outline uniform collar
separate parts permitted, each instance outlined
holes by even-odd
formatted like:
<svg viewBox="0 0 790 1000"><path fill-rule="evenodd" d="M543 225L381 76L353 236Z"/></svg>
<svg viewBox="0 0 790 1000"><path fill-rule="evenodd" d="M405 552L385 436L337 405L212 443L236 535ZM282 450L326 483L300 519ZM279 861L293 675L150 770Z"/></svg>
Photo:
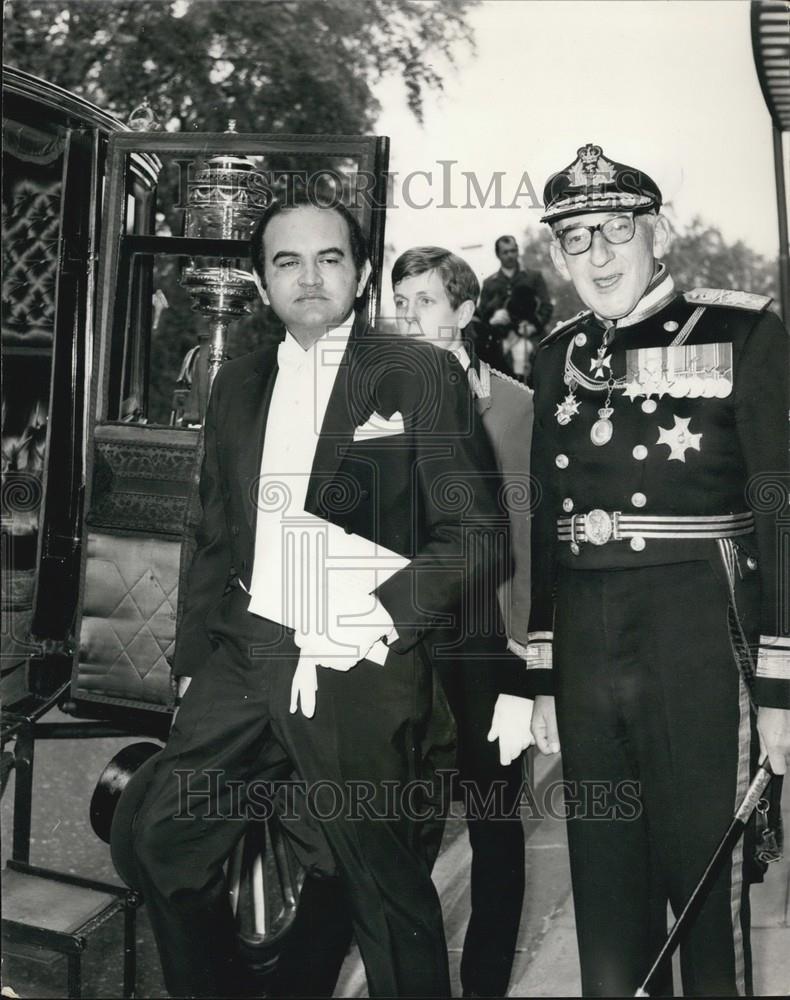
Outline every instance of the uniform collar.
<svg viewBox="0 0 790 1000"><path fill-rule="evenodd" d="M659 264L656 272L644 294L635 307L628 315L617 320L615 324L617 329L633 326L661 310L675 296L675 289L674 282L665 264Z"/></svg>

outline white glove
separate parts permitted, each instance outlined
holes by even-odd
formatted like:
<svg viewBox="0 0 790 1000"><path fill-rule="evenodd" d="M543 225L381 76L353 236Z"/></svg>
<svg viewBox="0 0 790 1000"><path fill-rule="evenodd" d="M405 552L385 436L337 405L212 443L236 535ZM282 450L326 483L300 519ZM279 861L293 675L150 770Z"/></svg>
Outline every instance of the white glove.
<svg viewBox="0 0 790 1000"><path fill-rule="evenodd" d="M304 716L312 718L315 712L318 666L347 672L365 657L383 665L388 649L380 640L385 632L395 638L391 626L377 624L343 629L343 646L339 646L326 636L295 635L294 640L300 649L300 658L292 680L290 710L293 715L299 706ZM391 618L381 609L387 620L391 623Z"/></svg>
<svg viewBox="0 0 790 1000"><path fill-rule="evenodd" d="M315 711L317 684L317 664L314 658L310 657L300 656L292 682L289 712L294 715L299 707L305 717L312 718Z"/></svg>
<svg viewBox="0 0 790 1000"><path fill-rule="evenodd" d="M534 742L530 728L533 706L531 699L500 693L494 708L491 727L487 737L489 743L499 739L499 749L500 763L504 766L509 764Z"/></svg>

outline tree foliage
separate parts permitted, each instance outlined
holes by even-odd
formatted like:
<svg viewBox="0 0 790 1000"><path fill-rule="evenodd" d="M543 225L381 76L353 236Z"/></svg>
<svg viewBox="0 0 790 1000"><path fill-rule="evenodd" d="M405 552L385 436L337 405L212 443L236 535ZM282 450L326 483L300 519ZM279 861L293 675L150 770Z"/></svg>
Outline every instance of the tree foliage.
<svg viewBox="0 0 790 1000"><path fill-rule="evenodd" d="M699 287L737 289L769 295L776 298L778 291L778 262L764 257L740 241L728 243L719 229L696 216L683 230L676 229L670 251L666 261L678 289L683 290ZM525 268L542 270L555 304L553 320L560 322L571 317L584 307L570 283L561 277L554 268L549 253L551 234L547 227L541 227L540 231L527 229L523 259Z"/></svg>
<svg viewBox="0 0 790 1000"><path fill-rule="evenodd" d="M695 216L683 231L675 236L670 250L668 262L676 283L681 288L706 287L743 290L768 295L776 298L778 294L778 262L767 259L739 240L731 244L727 242L718 228Z"/></svg>
<svg viewBox="0 0 790 1000"><path fill-rule="evenodd" d="M229 117L235 117L239 131L363 133L371 129L379 109L372 87L386 74L401 74L409 107L420 120L426 91L444 87L436 59L450 63L459 44L473 45L467 14L477 0L285 0L11 0L6 4L4 61L75 92L124 118L145 95L168 128L223 131Z"/></svg>
<svg viewBox="0 0 790 1000"><path fill-rule="evenodd" d="M223 131L232 117L239 132L364 134L373 131L379 107L373 88L384 75L400 75L409 109L421 120L426 93L444 88L439 64L449 68L458 48L474 46L467 16L476 0L197 0L6 0L4 61L81 95L124 120L147 97L161 124L171 130ZM189 298L179 284L181 261L161 259L155 285L169 303L152 335L149 418L167 422L172 391L182 359L206 321L189 311ZM253 350L264 337L281 335L281 326L270 312L259 307L254 314L231 325L228 346L231 357ZM163 170L159 180L160 231L169 232L180 217L172 212L175 178ZM269 168L285 168L288 163L270 155Z"/></svg>

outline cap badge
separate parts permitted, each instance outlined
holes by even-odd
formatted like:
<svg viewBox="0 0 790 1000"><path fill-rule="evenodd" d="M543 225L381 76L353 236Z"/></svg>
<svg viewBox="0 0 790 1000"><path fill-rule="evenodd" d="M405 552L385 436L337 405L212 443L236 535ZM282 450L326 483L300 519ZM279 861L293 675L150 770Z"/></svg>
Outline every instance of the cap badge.
<svg viewBox="0 0 790 1000"><path fill-rule="evenodd" d="M570 168L569 175L572 186L577 187L582 187L613 183L615 176L615 169L614 164L603 156L602 149L599 145L589 143L577 150L577 160Z"/></svg>
<svg viewBox="0 0 790 1000"><path fill-rule="evenodd" d="M595 173L599 157L602 155L602 147L589 143L577 150L577 154L581 160L583 172L590 175Z"/></svg>

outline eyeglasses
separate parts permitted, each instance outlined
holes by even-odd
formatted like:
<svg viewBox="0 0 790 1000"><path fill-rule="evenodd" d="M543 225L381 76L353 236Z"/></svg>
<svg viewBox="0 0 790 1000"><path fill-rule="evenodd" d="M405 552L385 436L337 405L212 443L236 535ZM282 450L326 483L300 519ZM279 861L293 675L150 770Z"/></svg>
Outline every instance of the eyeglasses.
<svg viewBox="0 0 790 1000"><path fill-rule="evenodd" d="M611 218L600 224L591 226L570 226L560 231L555 234L564 252L570 255L578 255L587 251L591 246L594 232L599 231L607 242L615 245L628 243L635 235L635 217L647 209L635 211L627 215L622 215Z"/></svg>

